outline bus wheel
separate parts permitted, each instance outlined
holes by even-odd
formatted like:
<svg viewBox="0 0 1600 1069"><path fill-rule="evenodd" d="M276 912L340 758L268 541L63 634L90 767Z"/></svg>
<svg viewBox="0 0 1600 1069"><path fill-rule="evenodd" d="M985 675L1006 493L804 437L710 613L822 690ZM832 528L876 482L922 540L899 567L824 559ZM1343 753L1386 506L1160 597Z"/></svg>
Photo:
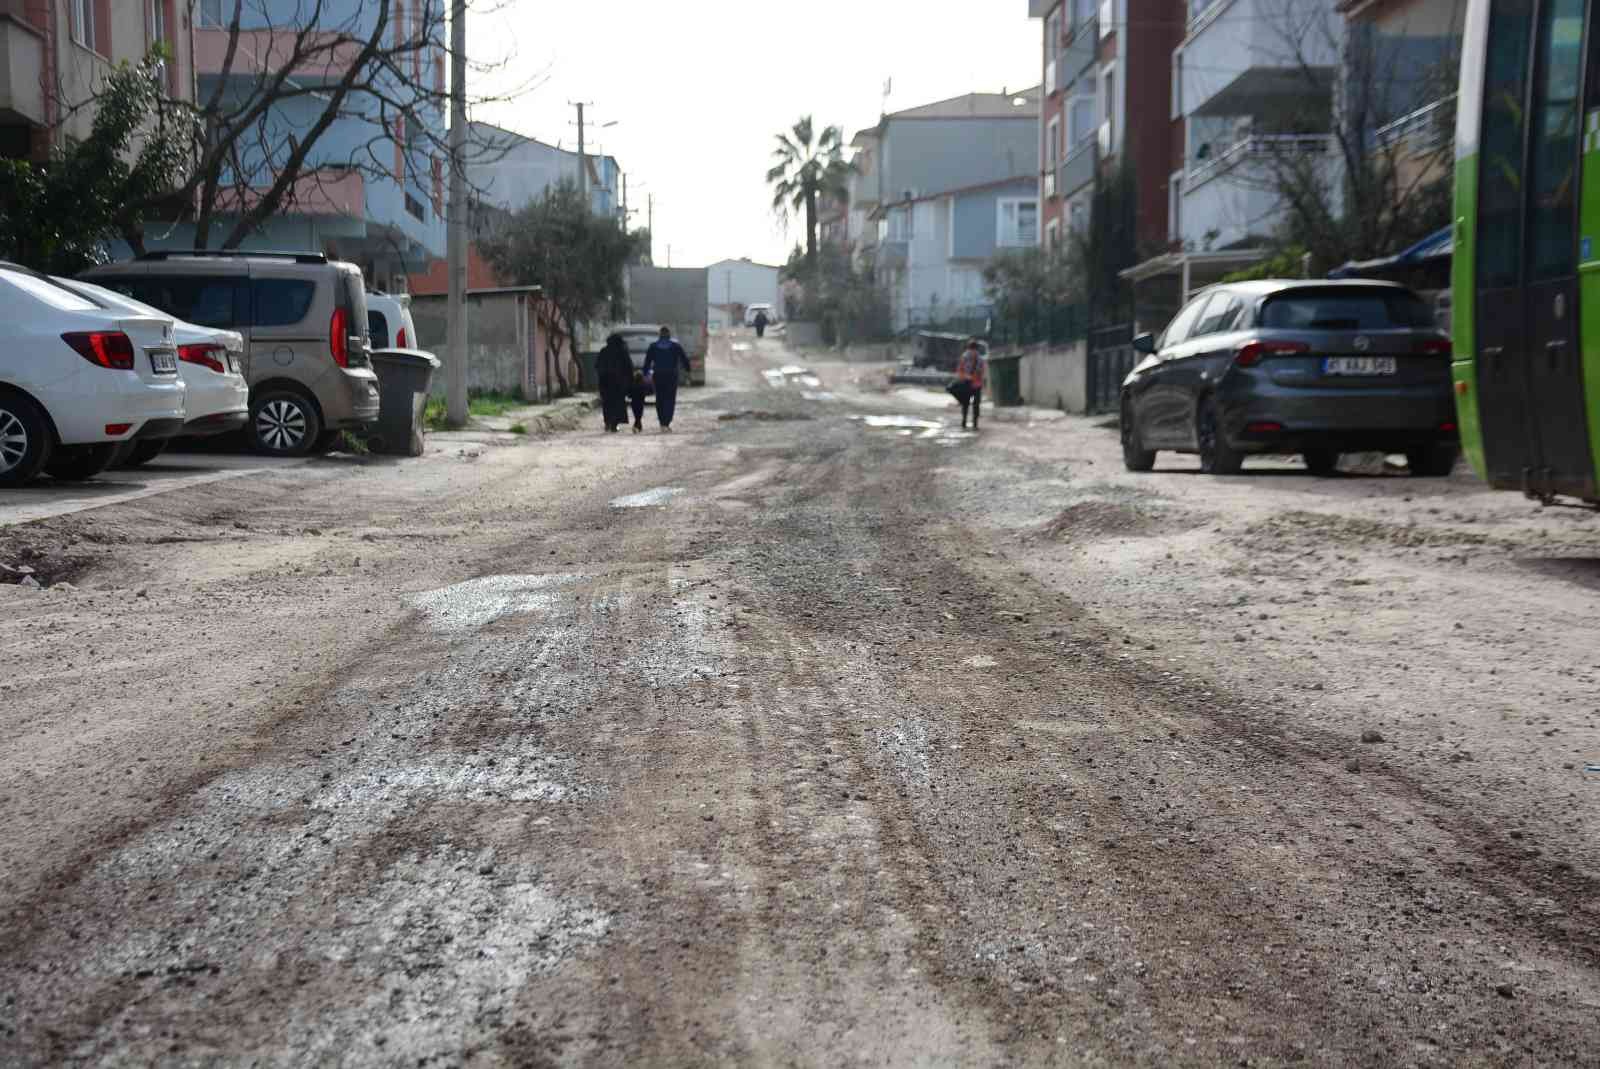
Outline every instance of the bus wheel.
<svg viewBox="0 0 1600 1069"><path fill-rule="evenodd" d="M1417 477L1447 477L1453 472L1459 453L1459 447L1453 443L1441 445L1437 445L1406 451L1406 456L1411 475Z"/></svg>

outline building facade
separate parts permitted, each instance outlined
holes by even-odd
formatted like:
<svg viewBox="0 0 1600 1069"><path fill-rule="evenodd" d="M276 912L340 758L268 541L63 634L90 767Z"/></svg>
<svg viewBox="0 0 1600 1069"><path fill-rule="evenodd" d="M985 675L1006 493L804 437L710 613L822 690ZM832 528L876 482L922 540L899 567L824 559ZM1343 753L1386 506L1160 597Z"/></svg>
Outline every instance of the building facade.
<svg viewBox="0 0 1600 1069"><path fill-rule="evenodd" d="M787 315L785 302L780 283L781 269L776 266L757 263L747 258L720 261L708 266L708 297L714 305L742 313L743 309L758 303L770 304L781 315Z"/></svg>
<svg viewBox="0 0 1600 1069"><path fill-rule="evenodd" d="M1036 87L1016 93L975 93L884 116L874 132L854 138L861 201L852 200L852 217L860 204L864 215L847 223L851 229L876 224L876 239L866 242L873 250L876 269L890 291L893 324L897 329L984 314L988 308L982 281L982 266L999 250L1037 245L1040 226L1038 189L1039 145L1037 136L1040 90ZM869 164L859 166L864 153Z"/></svg>
<svg viewBox="0 0 1600 1069"><path fill-rule="evenodd" d="M475 199L506 211L517 211L543 196L546 190L565 181L577 183L580 179L580 154L485 122L469 123L468 142L467 183ZM584 153L583 162L592 211L598 215L621 219L626 205L625 176L613 156Z"/></svg>
<svg viewBox="0 0 1600 1069"><path fill-rule="evenodd" d="M88 136L93 119L92 109L82 107L118 62L137 63L162 44L171 58L166 63L167 92L176 100L194 99L194 64L187 4L178 0L0 0L0 158L41 160L70 138L80 140Z"/></svg>

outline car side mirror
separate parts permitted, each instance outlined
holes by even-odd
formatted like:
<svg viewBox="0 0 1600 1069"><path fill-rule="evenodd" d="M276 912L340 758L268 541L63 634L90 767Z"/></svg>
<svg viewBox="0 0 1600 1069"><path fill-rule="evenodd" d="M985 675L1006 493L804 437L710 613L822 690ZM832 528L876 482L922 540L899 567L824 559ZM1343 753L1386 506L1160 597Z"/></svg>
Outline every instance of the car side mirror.
<svg viewBox="0 0 1600 1069"><path fill-rule="evenodd" d="M1155 339L1153 334L1147 332L1135 336L1132 340L1132 346L1134 350L1142 354L1153 354L1156 350Z"/></svg>

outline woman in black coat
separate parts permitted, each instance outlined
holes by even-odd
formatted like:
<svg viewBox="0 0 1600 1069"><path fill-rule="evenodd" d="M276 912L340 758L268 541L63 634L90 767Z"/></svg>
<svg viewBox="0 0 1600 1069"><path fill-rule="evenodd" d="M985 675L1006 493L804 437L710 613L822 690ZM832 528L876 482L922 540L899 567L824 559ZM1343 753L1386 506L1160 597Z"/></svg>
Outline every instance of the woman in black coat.
<svg viewBox="0 0 1600 1069"><path fill-rule="evenodd" d="M615 433L620 425L627 422L628 392L634 381L634 365L626 344L620 335L614 333L608 337L605 346L596 358L596 371L604 421L608 432Z"/></svg>

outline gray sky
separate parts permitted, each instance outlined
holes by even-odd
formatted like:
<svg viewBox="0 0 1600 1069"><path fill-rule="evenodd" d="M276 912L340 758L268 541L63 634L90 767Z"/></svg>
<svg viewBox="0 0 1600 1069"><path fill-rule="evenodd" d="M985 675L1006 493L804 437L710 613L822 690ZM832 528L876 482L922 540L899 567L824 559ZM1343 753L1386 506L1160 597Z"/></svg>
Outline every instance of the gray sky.
<svg viewBox="0 0 1600 1069"><path fill-rule="evenodd" d="M656 258L680 266L699 266L739 255L781 264L796 240L803 240L803 222L793 220L786 235L773 216L764 180L775 133L809 112L820 125L839 124L847 137L878 120L885 79L894 79L889 111L970 92L1025 88L1039 82L1041 26L1026 16L1027 0L809 0L803 4L731 0L474 0L502 6L469 21L469 55L484 61L514 57L508 69L493 76L502 90L546 69L545 81L519 100L487 103L472 116L563 146L575 147L573 99L591 102L590 123L617 121L617 127L590 131L590 147L616 155L629 176L630 207L644 208L644 193L656 194Z"/></svg>

